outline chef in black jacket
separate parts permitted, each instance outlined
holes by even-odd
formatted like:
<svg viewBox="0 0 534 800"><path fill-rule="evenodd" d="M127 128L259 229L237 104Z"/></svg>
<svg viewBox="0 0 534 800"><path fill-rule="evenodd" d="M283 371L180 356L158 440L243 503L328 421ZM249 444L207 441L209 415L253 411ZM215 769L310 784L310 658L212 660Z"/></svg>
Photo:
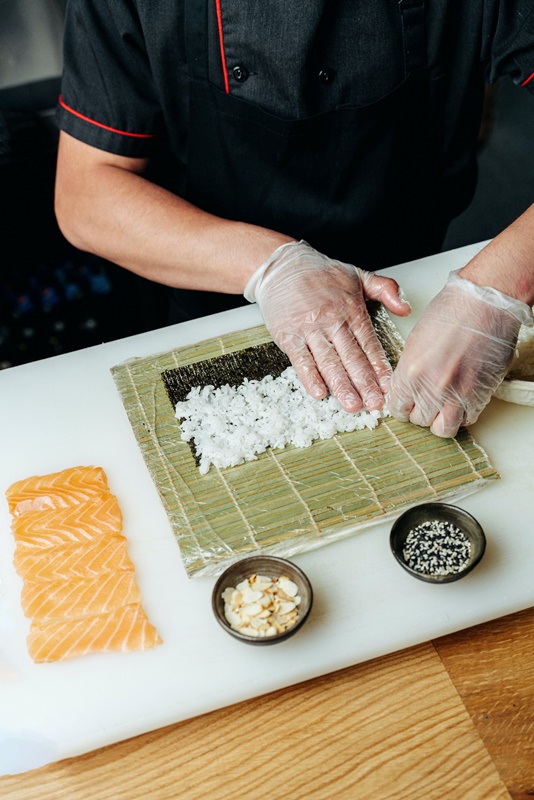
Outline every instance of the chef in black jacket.
<svg viewBox="0 0 534 800"><path fill-rule="evenodd" d="M56 186L56 213L63 232L74 244L172 289L173 322L197 316L248 300L258 302L271 336L290 357L306 389L317 398L333 393L347 410L381 408L385 397L394 416L428 427L439 436L454 436L460 424L474 423L509 367L521 322L531 325L534 299L534 205L450 279L416 324L393 376L375 335L365 308L365 298L380 300L392 313L404 315L411 311L395 281L373 274L376 269L439 251L449 221L470 203L476 180L475 151L485 84L505 74L534 92L534 7L531 0L385 0L308 0L304 3L287 0L69 0L65 32L63 84L57 113L61 129Z"/></svg>

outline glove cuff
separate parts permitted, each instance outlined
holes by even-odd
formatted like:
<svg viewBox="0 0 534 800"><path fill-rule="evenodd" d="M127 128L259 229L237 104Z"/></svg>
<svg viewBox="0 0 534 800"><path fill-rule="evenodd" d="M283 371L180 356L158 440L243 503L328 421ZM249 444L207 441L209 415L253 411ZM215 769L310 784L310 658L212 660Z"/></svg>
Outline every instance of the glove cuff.
<svg viewBox="0 0 534 800"><path fill-rule="evenodd" d="M282 253L288 249L305 244L304 240L294 241L285 243L277 248L261 266L257 268L255 272L250 277L244 289L243 294L246 300L252 303L257 301L258 294L265 274Z"/></svg>
<svg viewBox="0 0 534 800"><path fill-rule="evenodd" d="M478 285L458 275L459 270L449 273L448 283L455 286L467 292L476 298L490 305L508 312L520 323L526 326L530 327L534 325L534 317L532 308L527 304L521 301L511 297L491 287Z"/></svg>

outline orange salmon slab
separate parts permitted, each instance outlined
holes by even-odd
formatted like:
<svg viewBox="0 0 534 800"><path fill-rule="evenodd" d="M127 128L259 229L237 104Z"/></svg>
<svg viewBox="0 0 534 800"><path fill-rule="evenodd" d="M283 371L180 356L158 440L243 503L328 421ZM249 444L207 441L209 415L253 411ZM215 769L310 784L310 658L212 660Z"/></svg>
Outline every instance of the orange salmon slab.
<svg viewBox="0 0 534 800"><path fill-rule="evenodd" d="M127 551L127 541L122 533L123 519L117 499L110 491L104 469L91 466L73 468L43 476L35 476L12 484L6 493L12 518L12 529L16 542L14 565L23 582L21 601L24 612L32 621L27 643L29 654L35 662L55 661L96 652L144 650L160 644L162 640L144 612L132 562Z"/></svg>
<svg viewBox="0 0 534 800"><path fill-rule="evenodd" d="M25 581L52 581L59 579L67 580L96 577L102 573L133 570L134 566L127 552L126 538L120 535L110 535L94 542L60 545L43 548L37 548L22 544L17 544L13 561L17 572Z"/></svg>
<svg viewBox="0 0 534 800"><path fill-rule="evenodd" d="M111 612L86 618L70 620L57 620L45 623L33 623L27 641L29 654L36 663L56 661L97 652L145 650L160 644L162 640L138 603L121 607Z"/></svg>
<svg viewBox="0 0 534 800"><path fill-rule="evenodd" d="M13 517L12 530L18 544L30 545L40 548L53 547L66 544L84 543L88 545L96 542L107 536L121 534L123 521L119 505L115 496L108 492L107 496L103 496L97 500L91 499L78 504L57 509L44 508L39 511L31 510Z"/></svg>
<svg viewBox="0 0 534 800"><path fill-rule="evenodd" d="M10 512L13 516L32 510L40 510L44 508L58 508L75 505L89 499L99 498L110 493L104 470L100 467L83 467L79 466L43 476L36 476L19 481L11 485L6 493Z"/></svg>

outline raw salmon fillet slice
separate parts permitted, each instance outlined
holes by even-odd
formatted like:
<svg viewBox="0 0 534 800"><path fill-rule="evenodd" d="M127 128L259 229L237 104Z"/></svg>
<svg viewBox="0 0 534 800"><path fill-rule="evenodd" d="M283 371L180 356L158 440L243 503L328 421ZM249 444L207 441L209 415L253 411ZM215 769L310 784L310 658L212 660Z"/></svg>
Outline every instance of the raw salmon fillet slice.
<svg viewBox="0 0 534 800"><path fill-rule="evenodd" d="M6 492L12 517L12 528L16 542L14 565L24 581L21 598L24 613L33 620L27 641L29 653L36 662L53 661L97 651L145 649L153 647L162 641L143 610L133 564L128 556L126 539L122 534L122 514L116 497L110 492L104 471L99 467L75 467L58 473L30 478L13 484Z"/></svg>
<svg viewBox="0 0 534 800"><path fill-rule="evenodd" d="M36 663L55 661L96 652L145 650L160 644L162 640L139 604L130 604L114 610L109 613L76 620L56 620L45 623L33 623L27 641L30 655Z"/></svg>
<svg viewBox="0 0 534 800"><path fill-rule="evenodd" d="M102 573L134 570L134 566L127 552L125 536L115 535L111 538L105 536L105 542L95 540L95 542L70 544L55 547L37 548L18 544L15 550L14 563L17 573L26 581L53 581L59 579L67 580L95 577Z"/></svg>
<svg viewBox="0 0 534 800"><path fill-rule="evenodd" d="M68 506L58 509L46 509L39 511L29 511L13 518L12 530L18 544L31 545L37 547L54 547L58 545L81 543L93 544L107 534L120 535L122 528L122 516L117 498L108 491L107 496L97 500L93 499L72 506Z"/></svg>
<svg viewBox="0 0 534 800"><path fill-rule="evenodd" d="M95 578L85 579L45 581L26 581L22 589L21 602L25 615L35 620L84 617L107 612L128 604L141 602L140 592L135 580L134 571L124 571L119 573L105 573Z"/></svg>
<svg viewBox="0 0 534 800"><path fill-rule="evenodd" d="M83 467L79 466L43 476L36 476L18 481L10 486L6 493L10 512L14 516L32 510L40 510L46 508L59 508L78 504L91 498L100 498L110 492L106 476L102 467Z"/></svg>

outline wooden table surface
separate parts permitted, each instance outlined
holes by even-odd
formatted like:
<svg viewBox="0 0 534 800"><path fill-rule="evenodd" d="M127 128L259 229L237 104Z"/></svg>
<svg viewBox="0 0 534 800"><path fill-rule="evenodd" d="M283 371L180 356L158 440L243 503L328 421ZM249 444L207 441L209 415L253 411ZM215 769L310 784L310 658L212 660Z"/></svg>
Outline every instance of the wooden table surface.
<svg viewBox="0 0 534 800"><path fill-rule="evenodd" d="M92 797L101 800L229 800L235 798L283 800L502 800L527 800L534 796L534 608L437 640L156 731L79 757L56 763L23 775L0 778L1 800L87 800Z"/></svg>

